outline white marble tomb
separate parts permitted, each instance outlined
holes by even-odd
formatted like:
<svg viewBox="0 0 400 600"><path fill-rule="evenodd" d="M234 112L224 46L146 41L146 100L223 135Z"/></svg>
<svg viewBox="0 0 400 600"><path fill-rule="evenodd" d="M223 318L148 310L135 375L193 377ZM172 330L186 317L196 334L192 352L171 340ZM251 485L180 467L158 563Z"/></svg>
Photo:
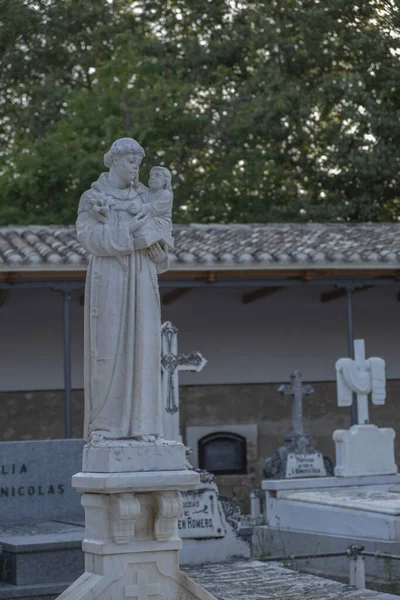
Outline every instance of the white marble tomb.
<svg viewBox="0 0 400 600"><path fill-rule="evenodd" d="M369 422L368 397L370 393L373 404L383 405L386 397L385 380L385 361L380 358L365 358L365 345L364 340L354 340L354 359L346 358L338 360L336 364L338 401L338 406L351 406L354 393L357 398L357 406L358 424L353 426L348 430L336 430L333 434L333 438L336 448L336 459L335 476L340 477L394 474L398 471L394 455L394 441L396 433L392 428L379 428Z"/></svg>
<svg viewBox="0 0 400 600"><path fill-rule="evenodd" d="M390 428L379 428L369 423L368 394L371 394L373 404L383 404L386 396L384 361L377 358L365 359L364 340L355 340L355 359L340 359L336 364L337 374L338 406L351 406L354 392L357 398L358 424L347 430L334 431L333 438L336 445L336 460L335 477L309 479L263 480L262 485L264 496L263 525L255 528L253 541L260 548L267 543L270 551L280 554L283 542L286 553L344 552L350 544L359 544L371 551L400 554L400 479L394 459L394 430ZM334 567L334 561L319 564L325 573L343 576L349 571L346 562L338 558ZM366 561L366 575L377 578L381 577L380 567L377 561Z"/></svg>

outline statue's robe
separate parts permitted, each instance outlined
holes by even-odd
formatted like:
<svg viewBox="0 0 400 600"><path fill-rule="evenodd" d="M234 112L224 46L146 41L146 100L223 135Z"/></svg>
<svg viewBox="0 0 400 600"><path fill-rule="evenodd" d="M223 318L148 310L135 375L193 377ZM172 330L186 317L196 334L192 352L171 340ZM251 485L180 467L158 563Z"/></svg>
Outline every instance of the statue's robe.
<svg viewBox="0 0 400 600"><path fill-rule="evenodd" d="M109 439L129 438L162 434L162 403L160 390L161 318L157 273L168 269L167 251L161 235L159 240L164 249L164 255L157 265L150 259L146 249L135 249L133 236L129 230L129 222L135 217L122 207L124 202L128 204L138 196L144 198L147 188L141 184L126 191L111 187L108 181L108 174L103 174L81 198L78 214L77 229L78 240L87 251L92 254L87 272L85 296L85 358L84 369L85 391L85 417L84 436L87 441L91 433L97 433ZM107 222L99 222L93 213L91 201L98 192L106 195L109 211Z"/></svg>

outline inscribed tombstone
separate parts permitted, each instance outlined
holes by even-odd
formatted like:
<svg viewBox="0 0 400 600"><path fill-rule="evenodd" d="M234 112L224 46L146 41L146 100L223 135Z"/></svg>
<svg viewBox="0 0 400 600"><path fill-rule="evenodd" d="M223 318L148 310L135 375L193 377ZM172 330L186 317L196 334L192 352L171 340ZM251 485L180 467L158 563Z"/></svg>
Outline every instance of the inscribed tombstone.
<svg viewBox="0 0 400 600"><path fill-rule="evenodd" d="M222 517L221 513L222 509L219 499L216 485L212 482L203 487L200 485L197 489L185 492L183 496L183 512L178 521L178 526L179 534L182 539L191 538L208 538L223 537L227 534L222 521Z"/></svg>
<svg viewBox="0 0 400 600"><path fill-rule="evenodd" d="M58 519L70 515L83 515L83 510L80 504L80 497L71 485L71 476L81 470L82 458L82 451L85 441L76 439L60 440L4 442L0 443L0 522L14 522Z"/></svg>
<svg viewBox="0 0 400 600"><path fill-rule="evenodd" d="M292 405L292 427L290 433L286 435L284 444L276 450L273 456L266 460L263 471L266 478L270 479L312 477L323 477L329 474L333 474L333 465L327 457L323 457L322 453L314 447L311 436L305 435L304 430L302 404L303 394L308 395L314 393L311 385L302 383L302 377L300 371L294 371L291 376L291 384L284 384L278 387L278 392L284 396L289 396L293 398Z"/></svg>

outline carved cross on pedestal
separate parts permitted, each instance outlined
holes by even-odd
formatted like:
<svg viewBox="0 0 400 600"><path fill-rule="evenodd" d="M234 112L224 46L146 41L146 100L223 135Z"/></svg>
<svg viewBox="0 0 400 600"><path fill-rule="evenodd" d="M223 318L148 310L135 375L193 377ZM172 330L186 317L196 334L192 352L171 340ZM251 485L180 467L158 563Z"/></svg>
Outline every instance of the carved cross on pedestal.
<svg viewBox="0 0 400 600"><path fill-rule="evenodd" d="M147 573L140 569L137 576L137 585L129 585L125 587L125 598L136 598L139 600L149 600L149 596L156 596L160 595L160 583L149 583L147 577Z"/></svg>
<svg viewBox="0 0 400 600"><path fill-rule="evenodd" d="M181 441L181 437L179 433L179 371L189 371L200 372L207 362L200 352L193 352L186 354L182 353L178 353L178 329L170 322L165 322L161 328L161 339L162 345L161 358L162 380L162 395L164 404L163 427L163 438L170 440Z"/></svg>
<svg viewBox="0 0 400 600"><path fill-rule="evenodd" d="M372 403L378 405L384 405L386 396L386 386L385 363L383 359L377 357L365 358L365 344L364 340L354 340L354 359L347 358L339 359L336 364L337 380L338 406L351 406L353 399L353 392L357 397L357 403L358 425L369 424L368 395L371 394Z"/></svg>
<svg viewBox="0 0 400 600"><path fill-rule="evenodd" d="M302 399L304 395L309 395L313 393L314 389L310 384L302 384L302 374L298 371L294 371L291 376L291 383L279 386L278 391L281 394L285 396L293 396L292 411L292 433L295 435L304 435Z"/></svg>

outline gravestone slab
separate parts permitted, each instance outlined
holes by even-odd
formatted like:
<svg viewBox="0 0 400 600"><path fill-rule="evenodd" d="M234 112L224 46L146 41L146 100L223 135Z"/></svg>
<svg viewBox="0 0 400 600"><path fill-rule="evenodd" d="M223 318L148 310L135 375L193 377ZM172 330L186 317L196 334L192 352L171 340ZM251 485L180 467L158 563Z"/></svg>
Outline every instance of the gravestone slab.
<svg viewBox="0 0 400 600"><path fill-rule="evenodd" d="M314 447L311 436L301 435L287 435L283 445L265 462L263 471L266 478L271 479L323 477L333 474L333 466L330 460L322 455L320 451Z"/></svg>
<svg viewBox="0 0 400 600"><path fill-rule="evenodd" d="M352 544L363 545L368 551L395 555L399 554L400 540L400 495L397 491L400 476L396 475L383 476L344 478L331 477L317 480L313 479L289 479L277 481L265 480L262 485L265 491L265 524L254 528L253 541L259 552L267 548L270 553L280 555L343 552ZM343 557L336 558L322 558L299 563L299 568L305 567L326 574L348 576L349 568L348 559ZM365 558L366 576L383 581L385 578L385 561L374 558ZM400 565L393 561L393 569L394 582L399 576Z"/></svg>
<svg viewBox="0 0 400 600"><path fill-rule="evenodd" d="M202 481L194 490L182 492L183 508L183 513L178 521L178 529L179 535L183 540L183 547L180 553L181 564L197 564L217 562L223 562L237 558L250 558L250 541L244 538L240 533L241 518L240 507L236 501L219 496L217 485L213 482L214 476L209 472L198 469Z"/></svg>
<svg viewBox="0 0 400 600"><path fill-rule="evenodd" d="M284 384L278 387L278 391L281 395L293 397L292 408L292 428L290 433L285 436L284 444L265 462L263 472L267 479L323 477L333 474L333 466L329 458L323 456L321 452L314 446L311 436L304 433L302 399L304 394L309 395L313 393L312 385L302 383L302 377L300 371L294 371L291 376L291 384Z"/></svg>
<svg viewBox="0 0 400 600"><path fill-rule="evenodd" d="M5 442L0 443L0 523L57 519L64 518L69 515L83 515L83 510L80 504L80 497L71 486L71 478L73 474L81 470L84 441L75 439L57 440Z"/></svg>
<svg viewBox="0 0 400 600"><path fill-rule="evenodd" d="M222 516L221 512L222 508L219 500L217 488L215 484L211 483L203 486L197 486L196 490L186 491L182 494L183 506L183 512L181 516L178 520L178 526L179 534L182 539L188 538L195 539L224 537L226 533L222 520Z"/></svg>
<svg viewBox="0 0 400 600"><path fill-rule="evenodd" d="M1 442L0 447L0 581L17 586L15 590L24 585L51 585L67 581L83 572L84 568L83 554L81 548L84 530L83 524L84 514L80 501L80 495L71 486L72 475L81 470L84 441L77 439L17 442Z"/></svg>
<svg viewBox="0 0 400 600"><path fill-rule="evenodd" d="M0 525L1 552L0 556L1 566L0 579L4 582L16 585L31 585L66 582L82 574L84 567L84 559L81 549L84 530L83 521L81 526L51 521L43 522Z"/></svg>
<svg viewBox="0 0 400 600"><path fill-rule="evenodd" d="M361 487L339 488L334 488L327 490L298 490L290 492L281 492L280 498L295 501L300 503L321 505L374 513L396 516L400 516L400 494L385 486L364 489Z"/></svg>
<svg viewBox="0 0 400 600"><path fill-rule="evenodd" d="M382 543L393 542L400 543L400 494L393 491L393 483L371 484L366 483L352 486L341 486L341 478L333 478L336 482L336 487L324 488L292 489L267 491L265 502L266 525L276 530L287 531L292 531L333 536L337 539L354 536L354 541L363 538L367 541L375 540ZM399 552L397 547L395 553Z"/></svg>

